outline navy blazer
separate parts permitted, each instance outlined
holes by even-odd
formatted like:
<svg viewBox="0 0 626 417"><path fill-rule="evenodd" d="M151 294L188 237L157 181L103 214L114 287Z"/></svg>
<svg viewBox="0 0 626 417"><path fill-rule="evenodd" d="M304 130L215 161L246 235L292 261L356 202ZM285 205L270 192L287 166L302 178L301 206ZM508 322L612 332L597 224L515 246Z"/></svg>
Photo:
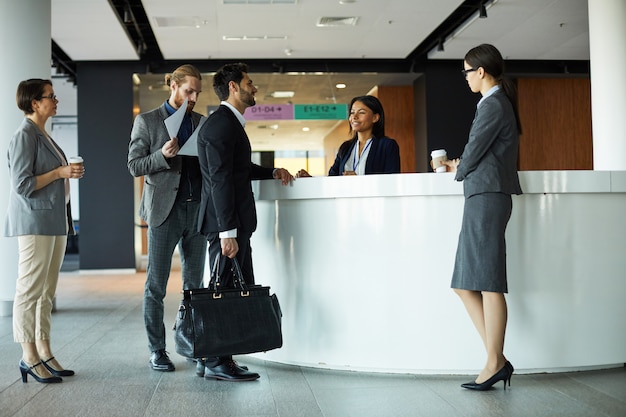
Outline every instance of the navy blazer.
<svg viewBox="0 0 626 417"><path fill-rule="evenodd" d="M517 171L517 163L519 143L519 134L513 106L504 92L500 89L484 99L477 108L470 132L468 141L461 156L460 162L457 168L455 179L464 182L464 194L466 198L476 194L491 192L509 194L522 194Z"/></svg>
<svg viewBox="0 0 626 417"><path fill-rule="evenodd" d="M202 175L202 197L197 228L202 235L236 229L251 233L256 229L257 221L255 203L251 183L252 179L273 179L273 168L265 168L251 162L251 147L249 139L243 127L231 109L221 104L216 111L211 114L201 128L198 135L198 154Z"/></svg>
<svg viewBox="0 0 626 417"><path fill-rule="evenodd" d="M365 174L389 174L400 173L400 161L399 146L395 140L388 137L372 138L372 143L367 157L365 169ZM343 143L340 147L334 163L329 171L329 176L339 176L343 175L346 162L351 155L357 140L358 139L354 138Z"/></svg>

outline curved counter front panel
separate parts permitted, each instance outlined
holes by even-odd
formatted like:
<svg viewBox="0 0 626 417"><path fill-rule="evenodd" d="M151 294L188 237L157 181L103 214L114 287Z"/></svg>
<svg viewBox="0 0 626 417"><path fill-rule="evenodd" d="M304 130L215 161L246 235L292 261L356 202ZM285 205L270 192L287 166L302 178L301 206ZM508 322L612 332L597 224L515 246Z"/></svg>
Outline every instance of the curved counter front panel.
<svg viewBox="0 0 626 417"><path fill-rule="evenodd" d="M251 240L257 283L271 286L280 299L283 315L284 347L258 356L272 361L325 368L407 373L473 373L482 368L486 358L484 348L460 300L449 287L463 210L462 183L455 182L451 173L302 178L285 188L276 180L254 182L259 225ZM626 228L626 172L551 171L519 173L525 195L513 197L513 213L507 230L508 300L509 314L505 353L520 371L533 372L609 366L626 363L626 302L626 254L623 241Z"/></svg>

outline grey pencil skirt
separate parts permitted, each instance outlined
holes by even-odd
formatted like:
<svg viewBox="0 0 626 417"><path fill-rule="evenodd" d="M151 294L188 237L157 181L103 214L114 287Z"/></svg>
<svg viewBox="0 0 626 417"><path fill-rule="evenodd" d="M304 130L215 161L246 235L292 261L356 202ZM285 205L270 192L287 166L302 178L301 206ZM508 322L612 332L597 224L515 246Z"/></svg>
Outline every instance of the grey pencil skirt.
<svg viewBox="0 0 626 417"><path fill-rule="evenodd" d="M465 199L462 226L459 238L451 286L452 288L476 291L507 293L506 253L505 232L512 210L512 200L510 195L499 193L486 193L475 195Z"/></svg>

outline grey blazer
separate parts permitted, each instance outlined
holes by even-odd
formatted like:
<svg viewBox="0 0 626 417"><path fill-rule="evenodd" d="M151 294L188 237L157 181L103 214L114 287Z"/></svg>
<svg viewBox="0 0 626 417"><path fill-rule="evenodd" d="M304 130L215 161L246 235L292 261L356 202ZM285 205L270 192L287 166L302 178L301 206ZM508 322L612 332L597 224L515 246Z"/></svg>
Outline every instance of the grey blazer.
<svg viewBox="0 0 626 417"><path fill-rule="evenodd" d="M457 168L455 179L464 182L464 194L466 198L476 194L495 192L507 194L522 194L517 171L517 163L519 143L519 135L513 107L505 94L502 90L498 90L482 102L477 109L467 143L462 154L460 163Z"/></svg>
<svg viewBox="0 0 626 417"><path fill-rule="evenodd" d="M11 139L7 153L11 184L7 214L5 222L5 236L36 235L62 236L75 233L72 221L70 204L65 204L65 184L63 179L56 180L39 190L35 190L36 182L36 176L46 173L67 163L61 159L42 131L30 120L30 119L26 117ZM55 143L58 150L66 160L65 155L59 146Z"/></svg>
<svg viewBox="0 0 626 417"><path fill-rule="evenodd" d="M136 116L131 133L127 164L130 174L136 177L144 176L144 185L139 212L140 217L147 222L150 227L156 227L162 224L168 216L174 204L180 182L182 166L182 156L177 156L168 160L162 154L161 149L165 142L170 140L164 121L169 115L163 103L160 107ZM192 112L192 122L197 126L202 116L198 113Z"/></svg>

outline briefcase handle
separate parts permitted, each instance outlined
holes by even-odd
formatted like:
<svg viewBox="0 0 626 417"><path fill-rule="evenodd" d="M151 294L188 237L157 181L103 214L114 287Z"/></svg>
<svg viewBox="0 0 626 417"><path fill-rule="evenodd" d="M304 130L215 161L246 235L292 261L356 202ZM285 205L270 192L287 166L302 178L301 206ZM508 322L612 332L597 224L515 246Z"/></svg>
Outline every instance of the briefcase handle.
<svg viewBox="0 0 626 417"><path fill-rule="evenodd" d="M243 295L249 291L246 284L239 264L236 258L230 258L231 263L231 267L233 287L241 290ZM228 258L218 253L214 261L208 287L217 293L221 289L225 288L223 283L220 281L219 270L220 258ZM228 285L228 282L224 283Z"/></svg>

